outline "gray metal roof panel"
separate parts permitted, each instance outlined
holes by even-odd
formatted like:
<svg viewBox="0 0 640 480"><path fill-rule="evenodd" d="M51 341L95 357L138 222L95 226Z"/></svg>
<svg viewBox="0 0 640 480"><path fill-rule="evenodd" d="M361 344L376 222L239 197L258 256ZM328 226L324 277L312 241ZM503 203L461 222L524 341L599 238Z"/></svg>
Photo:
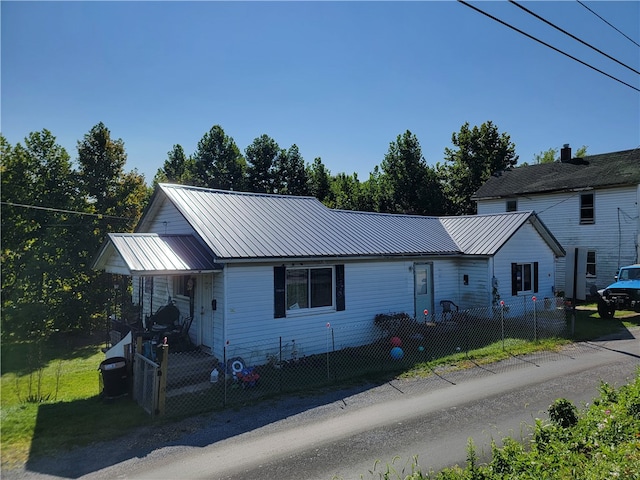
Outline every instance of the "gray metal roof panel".
<svg viewBox="0 0 640 480"><path fill-rule="evenodd" d="M112 233L108 234L110 241L132 273L141 272L155 272L208 271L217 270L221 267L215 264L211 255L207 248L191 235L162 235L151 233Z"/></svg>
<svg viewBox="0 0 640 480"><path fill-rule="evenodd" d="M440 220L446 229L463 253L471 255L494 255L519 228L532 216L533 212L512 212L497 214L453 217L442 217Z"/></svg>
<svg viewBox="0 0 640 480"><path fill-rule="evenodd" d="M178 185L161 184L160 187L219 259L292 258L350 256L375 256L473 254L493 254L526 220L531 212L461 217L430 217L362 212L329 209L313 197L290 196L233 192Z"/></svg>
<svg viewBox="0 0 640 480"><path fill-rule="evenodd" d="M318 256L375 255L391 255L425 253L456 253L457 248L437 221L432 218L332 210L313 197L301 197L229 192L171 185L160 185L219 258L299 257ZM431 223L433 227L423 231L427 223Z"/></svg>

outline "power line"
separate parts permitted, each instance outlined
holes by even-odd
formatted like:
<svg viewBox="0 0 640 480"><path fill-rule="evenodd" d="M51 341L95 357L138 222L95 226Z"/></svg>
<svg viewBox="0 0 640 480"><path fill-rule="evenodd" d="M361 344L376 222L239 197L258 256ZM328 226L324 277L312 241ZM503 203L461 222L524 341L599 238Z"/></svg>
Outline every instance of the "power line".
<svg viewBox="0 0 640 480"><path fill-rule="evenodd" d="M571 59L620 83L639 92L640 92L640 88L636 87L617 78L573 56L539 39L527 33L480 9L463 0L456 0L460 3L468 7L517 32L561 54L566 56Z"/></svg>
<svg viewBox="0 0 640 480"><path fill-rule="evenodd" d="M104 218L108 218L128 221L133 220L129 218L111 215L95 213L83 212L56 208L22 204L12 202L2 201L0 204L17 207L40 210L49 211L60 213L65 213L78 215L91 216L96 217L100 219Z"/></svg>
<svg viewBox="0 0 640 480"><path fill-rule="evenodd" d="M579 0L577 0L577 4L578 3L597 17L612 28L622 35L637 46L640 47L640 44L639 44L631 38L625 34L594 11L591 9L589 7Z"/></svg>
<svg viewBox="0 0 640 480"><path fill-rule="evenodd" d="M514 5L545 23L575 40L590 48L613 61L635 73L640 75L640 71L637 70L620 61L604 52L579 38L540 16L534 12L519 4L514 0L509 0L510 3Z"/></svg>

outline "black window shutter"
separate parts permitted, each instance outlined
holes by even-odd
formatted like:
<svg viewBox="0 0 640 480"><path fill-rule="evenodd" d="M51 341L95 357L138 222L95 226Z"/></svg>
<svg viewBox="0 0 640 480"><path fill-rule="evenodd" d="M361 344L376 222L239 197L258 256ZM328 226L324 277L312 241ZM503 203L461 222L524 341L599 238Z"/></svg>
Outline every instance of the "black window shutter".
<svg viewBox="0 0 640 480"><path fill-rule="evenodd" d="M286 271L286 266L276 266L274 269L274 318L281 318L286 317L286 297L285 293Z"/></svg>
<svg viewBox="0 0 640 480"><path fill-rule="evenodd" d="M538 291L538 262L534 262L534 270L533 274L534 278L533 281L533 285L534 293L537 293Z"/></svg>
<svg viewBox="0 0 640 480"><path fill-rule="evenodd" d="M344 269L344 265L335 265L336 279L336 310L341 311L345 310L345 288Z"/></svg>
<svg viewBox="0 0 640 480"><path fill-rule="evenodd" d="M511 267L511 278L512 296L517 296L518 292L517 277L517 264L512 262Z"/></svg>

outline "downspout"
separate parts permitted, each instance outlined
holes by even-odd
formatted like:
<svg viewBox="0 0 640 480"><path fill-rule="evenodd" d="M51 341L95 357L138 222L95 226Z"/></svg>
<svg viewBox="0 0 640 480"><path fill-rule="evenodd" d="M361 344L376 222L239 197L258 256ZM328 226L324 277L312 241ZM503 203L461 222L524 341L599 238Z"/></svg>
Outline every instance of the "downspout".
<svg viewBox="0 0 640 480"><path fill-rule="evenodd" d="M229 311L228 304L228 282L229 284L228 275L228 264L223 269L223 306L222 304L223 309L221 313L222 321L221 334L222 332L222 349L223 351L227 341L227 312Z"/></svg>
<svg viewBox="0 0 640 480"><path fill-rule="evenodd" d="M618 232L618 259L616 272L617 270L618 272L621 266L621 236L622 238L621 230L620 211L620 207L618 207L617 210Z"/></svg>
<svg viewBox="0 0 640 480"><path fill-rule="evenodd" d="M496 281L495 272L495 267L494 256L489 256L489 274L488 283L489 287L488 294L489 305L493 306L494 296L493 292L494 288L494 281Z"/></svg>

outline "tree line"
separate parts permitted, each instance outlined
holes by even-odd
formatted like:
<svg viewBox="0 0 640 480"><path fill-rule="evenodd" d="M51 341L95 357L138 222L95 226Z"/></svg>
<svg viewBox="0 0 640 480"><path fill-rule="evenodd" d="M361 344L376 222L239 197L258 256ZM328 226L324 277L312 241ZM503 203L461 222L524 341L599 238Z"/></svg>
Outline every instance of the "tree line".
<svg viewBox="0 0 640 480"><path fill-rule="evenodd" d="M453 148L445 148L443 162L431 167L424 158L418 138L409 129L392 141L380 164L375 166L366 180L360 180L356 173L350 174L342 172L333 175L318 156L310 163L306 163L295 144L287 148L280 147L276 140L265 134L255 138L242 153L232 137L226 134L220 125L215 125L200 139L193 154L187 155L181 145L175 144L152 181L184 184L218 189L289 195L313 195L331 208L377 212L428 215L458 215L475 213L475 204L471 200L472 195L493 172L516 166L518 160L513 143L507 133L501 133L490 120L479 126L470 127L467 122L452 137Z"/></svg>
<svg viewBox="0 0 640 480"><path fill-rule="evenodd" d="M122 139L112 139L109 129L99 122L78 142L75 162L48 129L30 133L21 144L12 145L0 134L2 286L2 336L45 335L53 331L87 331L104 326L105 308L114 297L111 276L90 270L91 263L108 232L132 232L152 192L139 172L124 170L127 157ZM518 156L508 134L500 133L496 125L488 121L472 128L467 122L451 138L452 147L444 149L443 160L432 167L426 163L417 137L409 129L392 140L380 164L375 166L366 180L361 181L356 174L331 173L319 157L307 164L295 144L285 149L266 134L259 136L241 152L234 140L217 124L203 135L192 154L187 155L181 145L173 145L152 183L166 182L237 191L314 196L331 208L377 212L425 215L463 215L476 213L471 196L493 172L517 166Z"/></svg>
<svg viewBox="0 0 640 480"><path fill-rule="evenodd" d="M122 139L112 139L109 130L100 122L78 141L76 167L64 148L57 144L54 135L48 130L30 133L23 142L12 146L0 134L0 162L2 211L1 219L2 269L2 338L45 336L54 331L90 331L104 326L105 306L112 298L113 286L108 276L91 270L91 263L108 232L132 231L149 197L149 191L142 176L135 171L125 172L126 153Z"/></svg>

